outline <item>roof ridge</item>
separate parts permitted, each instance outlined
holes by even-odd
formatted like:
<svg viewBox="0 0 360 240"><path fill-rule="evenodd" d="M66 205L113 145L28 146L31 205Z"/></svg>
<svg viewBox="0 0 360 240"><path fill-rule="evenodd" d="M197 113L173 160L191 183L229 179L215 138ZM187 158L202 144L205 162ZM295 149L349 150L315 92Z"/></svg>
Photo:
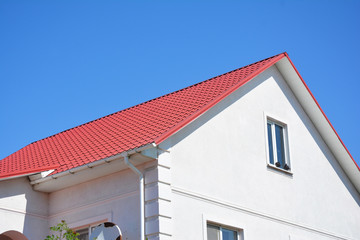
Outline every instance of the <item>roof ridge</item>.
<svg viewBox="0 0 360 240"><path fill-rule="evenodd" d="M147 103L176 93L190 88L209 81L214 79L231 73L242 69L251 66L278 56L283 54L287 54L284 52L258 61L232 70L227 72L210 78L194 84L178 90L160 96L146 101L135 105L115 112L101 117L70 128L54 134L41 139L35 141L29 144L18 150L18 151L22 149L27 146L32 145L40 141L54 137L59 135L63 133L80 127L91 123L108 117L124 111L127 111L133 108L143 105Z"/></svg>

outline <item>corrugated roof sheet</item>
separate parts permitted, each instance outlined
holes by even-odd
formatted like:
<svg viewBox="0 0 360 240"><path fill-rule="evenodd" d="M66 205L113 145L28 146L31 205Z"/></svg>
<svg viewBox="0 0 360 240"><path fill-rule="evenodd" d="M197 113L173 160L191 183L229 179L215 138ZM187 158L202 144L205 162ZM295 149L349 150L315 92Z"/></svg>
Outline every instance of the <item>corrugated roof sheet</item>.
<svg viewBox="0 0 360 240"><path fill-rule="evenodd" d="M286 55L283 53L207 80L180 90L157 98L70 129L30 144L0 161L0 178L3 178L38 172L55 168L54 174L115 155L153 142L158 143L166 139L226 96Z"/></svg>

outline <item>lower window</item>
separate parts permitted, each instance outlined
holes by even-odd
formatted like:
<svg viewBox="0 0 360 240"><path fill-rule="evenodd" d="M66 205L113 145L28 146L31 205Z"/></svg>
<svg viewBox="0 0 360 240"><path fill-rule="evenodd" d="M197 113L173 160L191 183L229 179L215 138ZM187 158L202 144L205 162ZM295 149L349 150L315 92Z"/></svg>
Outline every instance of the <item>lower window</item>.
<svg viewBox="0 0 360 240"><path fill-rule="evenodd" d="M91 233L95 228L98 224L96 225L89 225L86 227L80 229L76 229L75 232L80 234L79 235L77 238L80 240L89 240L90 235Z"/></svg>
<svg viewBox="0 0 360 240"><path fill-rule="evenodd" d="M75 232L79 233L79 236L77 238L80 240L89 240L89 229L87 228L83 228L85 229L80 229Z"/></svg>
<svg viewBox="0 0 360 240"><path fill-rule="evenodd" d="M238 231L236 230L224 227L211 224L208 224L207 227L207 240L238 240Z"/></svg>

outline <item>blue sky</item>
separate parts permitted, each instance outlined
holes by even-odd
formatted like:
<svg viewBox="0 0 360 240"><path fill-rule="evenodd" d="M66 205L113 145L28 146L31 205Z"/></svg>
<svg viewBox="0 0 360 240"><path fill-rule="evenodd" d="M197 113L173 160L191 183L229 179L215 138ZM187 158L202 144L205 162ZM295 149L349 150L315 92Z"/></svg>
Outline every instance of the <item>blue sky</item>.
<svg viewBox="0 0 360 240"><path fill-rule="evenodd" d="M360 164L360 93L360 76L358 70L360 63L360 1L327 1L136 1L0 1L0 159L35 141L64 130L176 90L276 54L287 51L298 70L356 161Z"/></svg>

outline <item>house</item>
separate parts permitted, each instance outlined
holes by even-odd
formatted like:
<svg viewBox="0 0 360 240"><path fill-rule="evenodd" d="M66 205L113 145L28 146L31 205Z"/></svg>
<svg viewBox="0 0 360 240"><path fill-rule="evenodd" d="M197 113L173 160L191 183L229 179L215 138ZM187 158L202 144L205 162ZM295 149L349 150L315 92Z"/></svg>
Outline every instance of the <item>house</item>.
<svg viewBox="0 0 360 240"><path fill-rule="evenodd" d="M43 239L48 233L48 228L58 223L63 219L74 229L81 233L81 240L87 240L93 227L102 222L113 222L121 228L123 239L131 240L146 239L232 240L269 239L283 240L320 239L360 239L360 170L286 53L282 53L177 91L62 132L30 144L0 161L0 232L3 239L23 239L36 240Z"/></svg>

